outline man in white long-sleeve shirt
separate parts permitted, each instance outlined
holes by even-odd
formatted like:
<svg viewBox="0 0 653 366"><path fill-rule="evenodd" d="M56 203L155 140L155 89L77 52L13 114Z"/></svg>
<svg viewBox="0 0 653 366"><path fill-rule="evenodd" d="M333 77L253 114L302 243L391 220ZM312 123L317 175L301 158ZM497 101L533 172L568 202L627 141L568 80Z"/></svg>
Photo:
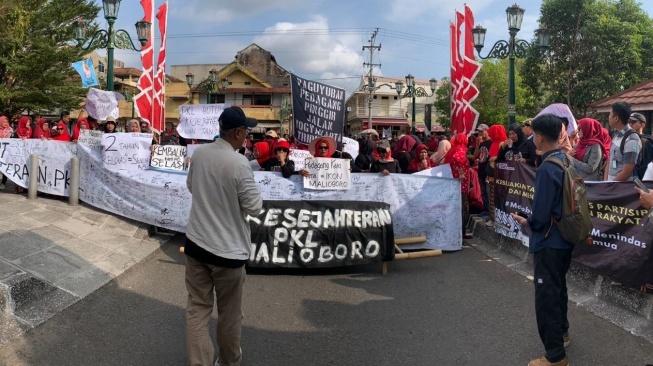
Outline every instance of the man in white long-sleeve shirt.
<svg viewBox="0 0 653 366"><path fill-rule="evenodd" d="M262 198L254 180L253 173L248 160L236 150L242 146L250 128L257 126L256 120L247 118L240 107L227 107L219 117L220 137L214 143L202 145L194 152L187 179L187 186L192 195L192 203L185 244L186 264L185 280L188 296L186 315L188 364L192 366L212 366L215 352L209 331L209 324L214 304L213 291L216 299L218 312L217 341L219 348L219 366L241 366L242 354L240 346L242 314L242 295L245 276L245 263L249 256L251 248L251 231L245 216L258 214L262 208Z"/></svg>

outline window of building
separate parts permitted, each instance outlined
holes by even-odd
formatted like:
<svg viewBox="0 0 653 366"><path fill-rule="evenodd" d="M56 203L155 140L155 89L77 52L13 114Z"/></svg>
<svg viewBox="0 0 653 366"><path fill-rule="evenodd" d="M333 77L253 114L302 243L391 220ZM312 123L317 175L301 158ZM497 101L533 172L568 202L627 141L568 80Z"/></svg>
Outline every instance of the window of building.
<svg viewBox="0 0 653 366"><path fill-rule="evenodd" d="M246 81L245 83L244 81L244 85L251 85L251 82L250 81Z"/></svg>
<svg viewBox="0 0 653 366"><path fill-rule="evenodd" d="M223 94L211 94L210 99L210 103L212 104L216 104L225 103L225 95Z"/></svg>
<svg viewBox="0 0 653 366"><path fill-rule="evenodd" d="M389 97L385 96L384 97L383 95L382 100L389 100Z"/></svg>

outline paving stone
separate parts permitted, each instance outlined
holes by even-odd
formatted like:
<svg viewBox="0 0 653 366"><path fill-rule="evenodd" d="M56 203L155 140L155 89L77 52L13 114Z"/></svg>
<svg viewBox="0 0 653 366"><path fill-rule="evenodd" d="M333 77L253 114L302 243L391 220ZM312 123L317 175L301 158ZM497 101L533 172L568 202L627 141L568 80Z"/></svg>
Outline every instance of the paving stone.
<svg viewBox="0 0 653 366"><path fill-rule="evenodd" d="M115 252L128 255L138 261L146 257L160 247L158 243L147 241L130 239L123 245L118 248Z"/></svg>
<svg viewBox="0 0 653 366"><path fill-rule="evenodd" d="M69 276L59 281L55 285L82 298L90 294L113 279L115 277L98 268L92 266L88 266L70 274Z"/></svg>
<svg viewBox="0 0 653 366"><path fill-rule="evenodd" d="M8 262L3 260L0 260L0 281L1 281L13 275L20 273L21 271L20 269ZM1 311L1 306L0 309Z"/></svg>
<svg viewBox="0 0 653 366"><path fill-rule="evenodd" d="M80 300L80 297L58 288L56 288L31 302L24 305L14 311L14 315L24 323L32 327L35 327L76 302Z"/></svg>
<svg viewBox="0 0 653 366"><path fill-rule="evenodd" d="M93 225L90 225L78 219L74 218L69 218L56 222L50 225L55 227L72 235L76 237L82 236L94 230L98 230L98 228Z"/></svg>
<svg viewBox="0 0 653 366"><path fill-rule="evenodd" d="M80 210L79 206L59 205L53 205L49 204L46 208L52 211L56 212L65 217L72 217L76 212Z"/></svg>
<svg viewBox="0 0 653 366"><path fill-rule="evenodd" d="M93 265L97 268L114 277L119 275L129 268L129 267L138 262L134 259L128 255L116 252L114 252L93 263Z"/></svg>
<svg viewBox="0 0 653 366"><path fill-rule="evenodd" d="M50 243L54 244L63 242L74 238L75 237L52 226L45 226L47 227L36 228L36 229L20 232L16 232L16 234L26 239L36 243Z"/></svg>
<svg viewBox="0 0 653 366"><path fill-rule="evenodd" d="M54 243L36 243L30 241L10 232L7 232L0 234L0 258L3 258L8 261L14 261L27 256L51 247Z"/></svg>
<svg viewBox="0 0 653 366"><path fill-rule="evenodd" d="M0 204L0 209L6 210L10 212L17 213L19 214L29 212L38 209L39 207L26 202L4 202Z"/></svg>
<svg viewBox="0 0 653 366"><path fill-rule="evenodd" d="M128 224L115 225L113 224L107 223L102 226L101 230L105 233L109 235L117 238L124 237L129 238L133 238L139 228L136 226L132 226Z"/></svg>
<svg viewBox="0 0 653 366"><path fill-rule="evenodd" d="M64 217L62 217L57 213L53 211L43 208L37 208L36 210L25 213L21 216L27 217L36 221L48 224L64 219Z"/></svg>
<svg viewBox="0 0 653 366"><path fill-rule="evenodd" d="M104 247L83 239L81 238L74 238L74 239L59 243L57 245L62 248L70 252L81 258L87 262L91 263L107 255L111 251Z"/></svg>
<svg viewBox="0 0 653 366"><path fill-rule="evenodd" d="M110 216L108 215L96 212L91 212L87 210L80 210L75 212L73 216L74 218L82 221L90 225L98 226L102 226L106 223Z"/></svg>
<svg viewBox="0 0 653 366"><path fill-rule="evenodd" d="M17 230L25 230L32 229L38 227L46 226L46 223L42 223L20 215L14 215L3 220L3 228L10 231Z"/></svg>
<svg viewBox="0 0 653 366"><path fill-rule="evenodd" d="M15 213L9 212L10 211L0 209L0 218L2 218L15 215ZM1 197L0 199L2 199Z"/></svg>
<svg viewBox="0 0 653 366"><path fill-rule="evenodd" d="M46 250L23 258L15 262L20 267L52 283L59 281L88 264L80 258L64 249L55 246Z"/></svg>
<svg viewBox="0 0 653 366"><path fill-rule="evenodd" d="M123 243L130 238L123 236L118 238L102 229L88 233L82 236L81 238L94 244L108 249L112 251L125 244Z"/></svg>

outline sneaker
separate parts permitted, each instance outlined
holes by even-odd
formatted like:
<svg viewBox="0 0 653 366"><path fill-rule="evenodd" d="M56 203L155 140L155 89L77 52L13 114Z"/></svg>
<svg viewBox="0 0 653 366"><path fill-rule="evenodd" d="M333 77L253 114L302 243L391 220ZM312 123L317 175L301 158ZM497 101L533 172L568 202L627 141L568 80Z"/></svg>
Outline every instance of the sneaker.
<svg viewBox="0 0 653 366"><path fill-rule="evenodd" d="M563 336L563 342L564 348L566 348L570 346L570 338L569 333L564 333Z"/></svg>
<svg viewBox="0 0 653 366"><path fill-rule="evenodd" d="M569 364L567 356L562 360L554 363L549 362L544 355L539 358L533 360L528 363L528 366L568 366Z"/></svg>
<svg viewBox="0 0 653 366"><path fill-rule="evenodd" d="M4 190L6 188L5 184L0 184L0 190Z"/></svg>
<svg viewBox="0 0 653 366"><path fill-rule="evenodd" d="M493 220L489 220L487 221L486 221L485 225L488 227L494 227L495 224Z"/></svg>

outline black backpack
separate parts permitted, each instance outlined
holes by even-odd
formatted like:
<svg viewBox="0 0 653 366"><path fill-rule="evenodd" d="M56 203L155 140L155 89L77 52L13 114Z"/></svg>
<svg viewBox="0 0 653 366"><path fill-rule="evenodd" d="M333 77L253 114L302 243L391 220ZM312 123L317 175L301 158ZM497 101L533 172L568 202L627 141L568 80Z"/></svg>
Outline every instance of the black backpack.
<svg viewBox="0 0 653 366"><path fill-rule="evenodd" d="M653 140L650 136L646 135L639 135L641 143L641 150L638 156L633 173L633 175L642 179L646 171L648 165L653 159ZM625 144L629 136L636 133L636 131L631 129L625 133L620 145L620 150L623 156L624 153Z"/></svg>

